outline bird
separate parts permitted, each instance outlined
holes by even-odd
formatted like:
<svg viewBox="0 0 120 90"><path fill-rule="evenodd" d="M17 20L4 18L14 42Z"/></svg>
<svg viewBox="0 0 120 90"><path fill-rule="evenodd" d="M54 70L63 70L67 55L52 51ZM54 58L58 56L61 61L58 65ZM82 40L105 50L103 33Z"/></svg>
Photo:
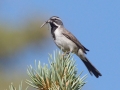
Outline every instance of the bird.
<svg viewBox="0 0 120 90"><path fill-rule="evenodd" d="M51 28L51 31L52 37L55 43L58 47L59 48L64 52L71 53L73 53L77 55L82 61L85 65L91 75L92 75L94 74L97 79L99 76L103 76L102 75L88 59L85 54L87 54L87 51L89 51L86 47L82 45L74 35L64 27L62 20L57 16L53 16L51 17L41 25L41 29L44 25L49 24Z"/></svg>

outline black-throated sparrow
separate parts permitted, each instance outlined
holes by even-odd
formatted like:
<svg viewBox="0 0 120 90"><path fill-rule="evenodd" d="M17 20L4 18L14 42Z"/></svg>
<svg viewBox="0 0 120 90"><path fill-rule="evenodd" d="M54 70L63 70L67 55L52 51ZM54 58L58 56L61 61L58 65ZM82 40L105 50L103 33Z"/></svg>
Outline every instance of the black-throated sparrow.
<svg viewBox="0 0 120 90"><path fill-rule="evenodd" d="M86 51L90 51L82 45L73 34L66 30L60 18L56 16L54 16L52 17L44 23L41 27L42 27L46 24L49 23L51 27L51 33L53 37L55 44L64 52L66 52L70 53L68 52L75 53L78 57L79 55L79 57L83 62L92 76L93 73L97 78L100 76L102 76L100 72L94 67L86 57L86 55L85 57Z"/></svg>

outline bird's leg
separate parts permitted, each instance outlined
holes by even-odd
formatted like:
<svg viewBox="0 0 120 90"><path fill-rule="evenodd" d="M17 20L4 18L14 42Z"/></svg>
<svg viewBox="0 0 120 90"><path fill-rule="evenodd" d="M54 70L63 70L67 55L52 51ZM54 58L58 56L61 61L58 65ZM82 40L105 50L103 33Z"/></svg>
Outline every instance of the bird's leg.
<svg viewBox="0 0 120 90"><path fill-rule="evenodd" d="M65 51L67 52L63 52L63 56L65 56L69 54L69 52Z"/></svg>
<svg viewBox="0 0 120 90"><path fill-rule="evenodd" d="M67 51L63 53L63 56L69 55L69 53L71 52Z"/></svg>
<svg viewBox="0 0 120 90"><path fill-rule="evenodd" d="M64 52L63 51L62 58L67 58L67 56L68 56L70 52L68 51Z"/></svg>

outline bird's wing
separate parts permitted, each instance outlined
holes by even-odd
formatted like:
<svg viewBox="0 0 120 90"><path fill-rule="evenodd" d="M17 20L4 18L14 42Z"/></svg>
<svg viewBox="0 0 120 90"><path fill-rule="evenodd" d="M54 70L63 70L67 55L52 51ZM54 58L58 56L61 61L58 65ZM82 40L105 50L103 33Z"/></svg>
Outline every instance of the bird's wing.
<svg viewBox="0 0 120 90"><path fill-rule="evenodd" d="M85 54L86 54L86 51L90 51L82 45L72 33L66 30L64 30L62 34L69 39L75 43L78 47L82 49Z"/></svg>

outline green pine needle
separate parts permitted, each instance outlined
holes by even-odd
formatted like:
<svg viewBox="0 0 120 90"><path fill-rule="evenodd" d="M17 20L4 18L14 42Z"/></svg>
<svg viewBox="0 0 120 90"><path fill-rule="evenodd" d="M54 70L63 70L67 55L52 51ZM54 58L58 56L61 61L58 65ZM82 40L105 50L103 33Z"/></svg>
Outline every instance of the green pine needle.
<svg viewBox="0 0 120 90"><path fill-rule="evenodd" d="M68 55L64 55L59 51L60 52L56 51L55 50L54 55L52 55L50 54L48 59L49 61L49 67L46 63L43 67L40 62L39 60L38 65L36 61L35 62L35 68L34 70L32 66L29 66L27 70L28 75L30 78L30 80L25 81L31 86L40 90L82 90L80 89L84 86L85 82L86 76L85 74L82 78L81 76L82 72L78 75L77 74L77 70L75 64L75 62L70 54Z"/></svg>
<svg viewBox="0 0 120 90"><path fill-rule="evenodd" d="M11 85L9 86L9 90L27 90L29 88L27 87L26 89L22 89L22 81L21 84L20 84L18 89L16 89L16 86L15 88L11 82Z"/></svg>

